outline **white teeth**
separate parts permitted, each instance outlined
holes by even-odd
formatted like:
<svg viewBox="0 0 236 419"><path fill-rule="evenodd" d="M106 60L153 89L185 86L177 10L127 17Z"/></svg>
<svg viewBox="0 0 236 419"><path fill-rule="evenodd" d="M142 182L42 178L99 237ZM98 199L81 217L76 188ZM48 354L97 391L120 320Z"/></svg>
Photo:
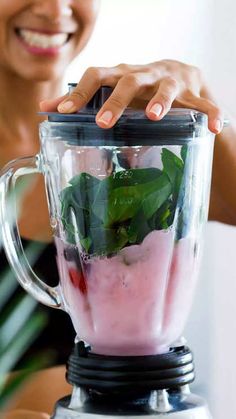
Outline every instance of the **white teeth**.
<svg viewBox="0 0 236 419"><path fill-rule="evenodd" d="M48 49L46 48L59 47L63 45L64 45L67 40L69 35L65 33L56 34L52 35L44 34L30 30L20 29L19 34L23 40L31 46L33 46Z"/></svg>

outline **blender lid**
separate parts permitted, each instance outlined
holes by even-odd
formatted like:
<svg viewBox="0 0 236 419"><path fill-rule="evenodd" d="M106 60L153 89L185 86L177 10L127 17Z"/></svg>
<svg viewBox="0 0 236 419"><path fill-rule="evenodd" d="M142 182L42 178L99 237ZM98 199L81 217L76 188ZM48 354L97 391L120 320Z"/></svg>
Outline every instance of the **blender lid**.
<svg viewBox="0 0 236 419"><path fill-rule="evenodd" d="M54 137L66 137L70 140L70 144L81 145L107 145L125 145L130 146L147 144L145 145L177 144L181 144L191 141L195 138L204 136L208 134L207 121L207 115L192 109L178 108L173 108L159 121L150 121L145 114L144 110L136 110L127 108L114 126L109 129L99 128L95 121L96 114L112 92L112 88L103 86L96 93L87 105L76 113L70 114L64 114L56 112L48 113L40 111L40 115L47 115L50 126L50 134ZM70 93L77 84L69 83L69 91Z"/></svg>

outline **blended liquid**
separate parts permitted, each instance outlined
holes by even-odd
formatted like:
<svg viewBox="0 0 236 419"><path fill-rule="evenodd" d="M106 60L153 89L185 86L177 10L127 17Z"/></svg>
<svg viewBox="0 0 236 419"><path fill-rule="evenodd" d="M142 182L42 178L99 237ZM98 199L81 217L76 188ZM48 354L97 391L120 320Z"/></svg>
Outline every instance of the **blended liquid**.
<svg viewBox="0 0 236 419"><path fill-rule="evenodd" d="M86 258L76 247L64 242L59 238L55 236L58 258L58 266L61 283L61 287L66 309L70 315L78 337L91 345L92 351L99 354L110 355L149 355L167 352L172 343L181 336L190 308L195 287L196 267L196 260L193 240L187 237L175 242L174 233L171 229L167 231L154 231L148 234L140 245L134 245L124 248L117 254L111 257L94 257Z"/></svg>

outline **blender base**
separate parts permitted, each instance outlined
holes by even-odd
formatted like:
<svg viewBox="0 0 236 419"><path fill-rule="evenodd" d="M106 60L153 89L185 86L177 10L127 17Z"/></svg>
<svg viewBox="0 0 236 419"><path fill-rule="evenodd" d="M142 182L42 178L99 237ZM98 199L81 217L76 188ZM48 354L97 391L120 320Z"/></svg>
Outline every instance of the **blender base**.
<svg viewBox="0 0 236 419"><path fill-rule="evenodd" d="M130 412L124 412L116 411L107 414L103 411L102 413L89 412L82 408L74 410L69 407L71 399L70 395L58 401L55 407L55 410L52 419L117 419L122 419L126 418L135 419L137 418L142 419L150 419L150 416L154 418L163 419L212 419L205 400L193 394L184 395L181 393L169 398L169 402L171 403L171 411L163 413L157 411L153 408L149 407L149 410L144 413L130 414ZM179 409L181 404L181 410Z"/></svg>
<svg viewBox="0 0 236 419"><path fill-rule="evenodd" d="M133 418L147 419L151 416L160 419L212 419L204 399L190 393L189 385L194 379L194 369L192 353L188 348L183 346L170 349L169 353L149 356L106 356L94 354L83 342L78 342L68 361L66 379L73 387L72 395L59 400L56 405L52 419L91 419L114 418L118 419Z"/></svg>

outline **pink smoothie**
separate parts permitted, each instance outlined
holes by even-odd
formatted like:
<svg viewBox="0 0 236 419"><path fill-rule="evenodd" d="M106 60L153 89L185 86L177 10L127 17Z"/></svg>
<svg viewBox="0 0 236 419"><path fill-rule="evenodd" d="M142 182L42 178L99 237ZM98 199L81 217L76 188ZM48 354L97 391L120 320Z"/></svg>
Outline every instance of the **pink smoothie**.
<svg viewBox="0 0 236 419"><path fill-rule="evenodd" d="M194 249L194 242L189 238L183 238L175 243L173 230L167 231L154 231L148 234L140 245L135 245L124 248L116 255L112 257L97 257L86 260L81 259L80 267L78 251L79 250L55 237L58 254L58 265L61 281L61 287L66 309L70 315L78 337L91 345L92 351L99 354L116 355L148 355L166 352L174 341L181 336L190 307L195 286L195 267L196 259Z"/></svg>

